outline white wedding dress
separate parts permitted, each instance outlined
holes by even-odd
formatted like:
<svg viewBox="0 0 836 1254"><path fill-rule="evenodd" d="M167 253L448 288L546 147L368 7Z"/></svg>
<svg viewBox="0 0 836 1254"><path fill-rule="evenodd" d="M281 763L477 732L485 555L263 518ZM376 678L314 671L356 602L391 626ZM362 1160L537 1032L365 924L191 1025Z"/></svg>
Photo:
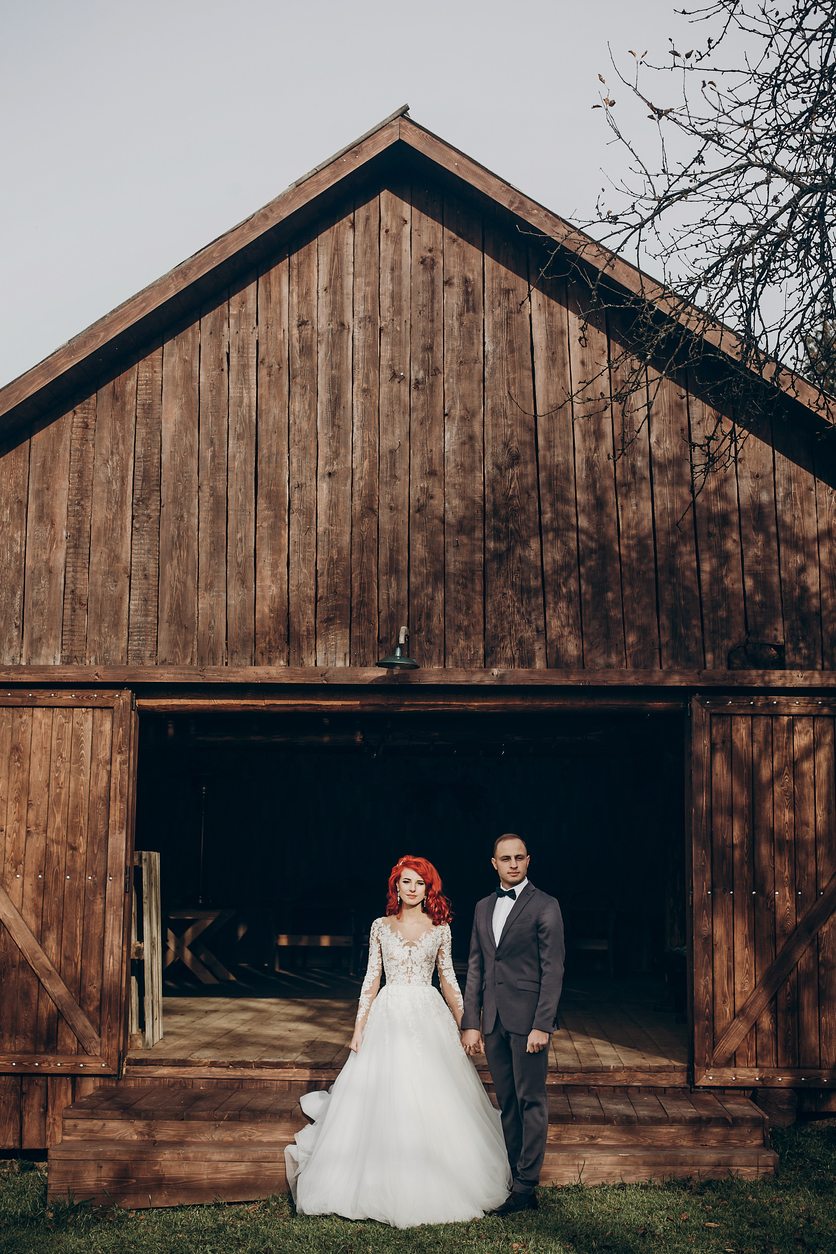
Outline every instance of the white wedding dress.
<svg viewBox="0 0 836 1254"><path fill-rule="evenodd" d="M491 1104L471 1060L465 1055L453 1015L431 982L435 963L447 1001L461 1007L461 996L452 966L450 926L435 927L415 943L407 942L396 930L397 920L381 918L371 926L369 966L361 990L358 1023L366 1028L360 1050L350 1056L329 1092L307 1093L301 1100L303 1111L316 1122L302 1130L285 1152L288 1178L298 1214L336 1214L352 1219L375 1219L400 1228L473 1219L500 1205L510 1193L511 1177L498 1113ZM375 997L383 966L387 982Z"/></svg>

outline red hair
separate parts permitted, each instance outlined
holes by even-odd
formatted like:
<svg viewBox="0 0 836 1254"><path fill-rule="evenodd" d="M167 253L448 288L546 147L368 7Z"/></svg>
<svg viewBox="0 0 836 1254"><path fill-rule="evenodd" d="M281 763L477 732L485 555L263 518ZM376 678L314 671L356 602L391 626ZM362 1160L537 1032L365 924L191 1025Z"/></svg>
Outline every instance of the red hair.
<svg viewBox="0 0 836 1254"><path fill-rule="evenodd" d="M416 872L424 882L426 893L422 906L435 926L449 923L452 917L452 912L449 900L442 893L442 881L435 867L424 858L404 855L390 871L385 914L389 916L396 915L400 908L397 893L397 882L404 870L408 868Z"/></svg>

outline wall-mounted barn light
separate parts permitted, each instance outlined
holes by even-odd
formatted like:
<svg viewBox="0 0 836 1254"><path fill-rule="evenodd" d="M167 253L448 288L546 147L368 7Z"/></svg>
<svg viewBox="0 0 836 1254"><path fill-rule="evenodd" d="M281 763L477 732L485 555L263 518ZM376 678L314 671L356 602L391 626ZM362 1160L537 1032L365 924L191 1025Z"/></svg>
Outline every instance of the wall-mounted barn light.
<svg viewBox="0 0 836 1254"><path fill-rule="evenodd" d="M406 626L401 626L399 634L399 639L394 654L379 660L376 666L394 670L419 669L419 664L406 654L406 645L408 637L408 630Z"/></svg>

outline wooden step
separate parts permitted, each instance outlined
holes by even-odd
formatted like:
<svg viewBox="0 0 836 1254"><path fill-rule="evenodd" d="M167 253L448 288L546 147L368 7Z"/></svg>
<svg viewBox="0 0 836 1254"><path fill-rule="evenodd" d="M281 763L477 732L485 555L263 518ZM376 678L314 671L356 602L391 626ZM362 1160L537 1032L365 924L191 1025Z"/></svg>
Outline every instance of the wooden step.
<svg viewBox="0 0 836 1254"><path fill-rule="evenodd" d="M237 1202L285 1191L284 1149L305 1122L296 1093L282 1085L254 1088L204 1088L119 1084L99 1089L64 1110L62 1140L49 1154L49 1194L137 1208L212 1201L218 1196ZM762 1111L745 1097L683 1090L665 1093L552 1091L549 1098L550 1121L542 1184L597 1183L697 1176L709 1178L738 1174L748 1177L775 1173L778 1158L768 1146L768 1123Z"/></svg>
<svg viewBox="0 0 836 1254"><path fill-rule="evenodd" d="M555 1149L547 1149L540 1184L564 1185L582 1183L590 1185L624 1182L632 1183L669 1178L724 1178L732 1175L750 1178L775 1174L778 1167L778 1155L764 1146L707 1146L595 1147L567 1144Z"/></svg>

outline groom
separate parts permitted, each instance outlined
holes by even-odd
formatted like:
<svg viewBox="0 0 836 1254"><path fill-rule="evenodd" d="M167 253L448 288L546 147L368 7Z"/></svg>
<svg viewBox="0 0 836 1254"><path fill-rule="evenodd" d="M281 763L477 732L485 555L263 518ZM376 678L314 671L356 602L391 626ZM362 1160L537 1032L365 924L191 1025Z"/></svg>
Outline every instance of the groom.
<svg viewBox="0 0 836 1254"><path fill-rule="evenodd" d="M537 1205L535 1190L544 1158L548 1124L546 1084L550 1033L554 1030L562 984L564 961L563 921L557 900L534 887L527 879L529 859L526 843L515 834L504 834L495 842L492 863L500 879L500 888L476 905L471 943L462 1024L462 1043L468 1055L485 1052L500 1106L505 1142L513 1177L512 1192L495 1213L503 1216Z"/></svg>

